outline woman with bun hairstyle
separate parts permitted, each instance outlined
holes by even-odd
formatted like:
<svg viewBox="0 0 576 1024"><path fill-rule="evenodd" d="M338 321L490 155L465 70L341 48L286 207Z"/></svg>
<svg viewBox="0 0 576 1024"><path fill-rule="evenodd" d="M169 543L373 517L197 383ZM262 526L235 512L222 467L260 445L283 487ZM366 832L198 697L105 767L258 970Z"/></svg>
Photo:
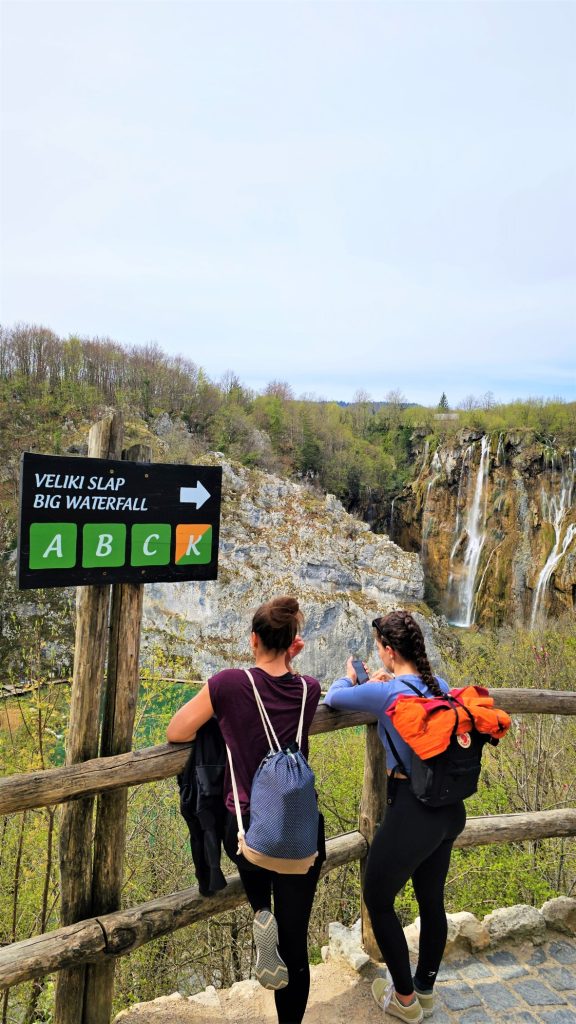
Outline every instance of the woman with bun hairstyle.
<svg viewBox="0 0 576 1024"><path fill-rule="evenodd" d="M256 977L265 988L274 989L279 1024L300 1024L306 1010L310 980L307 945L309 920L325 848L322 816L320 820L317 859L306 874L282 874L255 866L238 853L238 830L230 773L227 766L224 787L224 796L227 813L224 844L227 854L236 864L254 914L253 933L257 956L255 969ZM252 618L250 641L254 662L251 673L281 746L288 745L295 739L303 701L303 677L307 685L301 749L308 756L308 733L320 696L320 684L314 677L293 675L291 659L305 647L299 633L303 619L297 599L287 596L272 599L259 607ZM190 741L202 725L215 715L224 739L231 751L244 828L248 828L252 779L269 748L250 680L243 669L230 668L213 675L196 696L176 712L167 728L168 742Z"/></svg>
<svg viewBox="0 0 576 1024"><path fill-rule="evenodd" d="M373 982L372 991L377 1004L391 1017L416 1024L432 1014L434 1005L434 986L446 943L447 925L444 903L444 888L454 841L464 828L466 817L463 801L441 808L428 807L415 797L386 736L387 731L406 771L410 772L412 757L409 746L402 740L386 712L400 695L415 695L406 682L416 685L424 696L440 696L450 688L446 682L432 673L426 652L423 634L417 622L406 611L394 611L373 621L378 655L383 666L363 685L358 685L351 658L347 661L346 676L334 681L323 702L339 710L370 712L377 716L379 737L385 748L388 779L388 803L384 819L372 842L367 861L363 893L374 933L391 978L391 983L380 977ZM412 978L407 942L394 908L395 897L408 880L412 881L420 913L419 957L415 973Z"/></svg>

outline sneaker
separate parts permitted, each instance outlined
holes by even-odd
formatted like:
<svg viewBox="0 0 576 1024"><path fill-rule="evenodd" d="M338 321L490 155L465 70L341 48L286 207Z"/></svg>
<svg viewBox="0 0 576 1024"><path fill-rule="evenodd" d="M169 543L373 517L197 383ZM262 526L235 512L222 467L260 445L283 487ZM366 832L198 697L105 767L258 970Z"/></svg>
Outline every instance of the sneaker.
<svg viewBox="0 0 576 1024"><path fill-rule="evenodd" d="M278 951L278 931L276 919L269 910L259 910L255 916L253 926L253 934L256 951L255 977L265 989L279 990L288 984L288 970Z"/></svg>
<svg viewBox="0 0 576 1024"><path fill-rule="evenodd" d="M389 983L385 978L377 977L372 984L372 994L378 1006L387 1014L400 1020L413 1024L420 1024L424 1017L422 1008L417 998L412 1004L406 1006L399 1002L396 996L393 984Z"/></svg>
<svg viewBox="0 0 576 1024"><path fill-rule="evenodd" d="M430 991L426 993L420 991L415 987L416 996L422 1008L424 1017L430 1017L433 1013L435 1005L435 995L433 991Z"/></svg>

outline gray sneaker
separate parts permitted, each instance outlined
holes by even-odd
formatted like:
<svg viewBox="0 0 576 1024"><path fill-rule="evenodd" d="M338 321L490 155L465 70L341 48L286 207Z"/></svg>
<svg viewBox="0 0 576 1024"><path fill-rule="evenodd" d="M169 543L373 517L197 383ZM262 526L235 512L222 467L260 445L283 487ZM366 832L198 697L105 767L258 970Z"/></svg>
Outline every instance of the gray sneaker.
<svg viewBox="0 0 576 1024"><path fill-rule="evenodd" d="M265 989L277 990L283 988L288 984L288 970L278 951L278 931L276 919L269 910L259 910L255 916L253 926L253 934L256 951L255 977Z"/></svg>

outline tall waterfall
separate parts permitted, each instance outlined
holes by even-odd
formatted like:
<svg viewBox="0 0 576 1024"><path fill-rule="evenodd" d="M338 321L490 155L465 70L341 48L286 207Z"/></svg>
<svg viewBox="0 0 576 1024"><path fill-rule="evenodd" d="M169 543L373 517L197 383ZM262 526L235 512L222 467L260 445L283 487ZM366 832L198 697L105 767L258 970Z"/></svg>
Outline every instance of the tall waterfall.
<svg viewBox="0 0 576 1024"><path fill-rule="evenodd" d="M469 446L464 454L458 492L458 502L454 544L450 556L450 572L448 582L448 592L451 608L451 623L460 626L470 626L474 620L475 582L481 554L485 541L485 529L487 505L487 485L490 450L490 435L484 435L481 440L479 465L474 477L473 472L473 461L475 445ZM466 492L464 513L461 512L464 492Z"/></svg>
<svg viewBox="0 0 576 1024"><path fill-rule="evenodd" d="M428 555L428 540L432 525L432 518L430 514L430 492L440 477L441 463L437 452L435 452L431 461L430 470L434 471L434 475L427 484L425 498L423 506L421 534L421 559L425 567Z"/></svg>
<svg viewBox="0 0 576 1024"><path fill-rule="evenodd" d="M551 578L555 570L567 552L576 534L576 522L571 523L564 529L568 514L571 509L575 495L576 473L576 449L566 459L561 461L559 467L555 468L556 458L552 457L549 479L550 493L543 487L541 493L541 502L542 520L552 525L554 532L554 544L539 575L533 597L530 624L532 629L542 620L544 612L544 598Z"/></svg>
<svg viewBox="0 0 576 1024"><path fill-rule="evenodd" d="M394 526L394 507L396 499L395 497L391 500L390 514L388 535L390 540L393 540Z"/></svg>

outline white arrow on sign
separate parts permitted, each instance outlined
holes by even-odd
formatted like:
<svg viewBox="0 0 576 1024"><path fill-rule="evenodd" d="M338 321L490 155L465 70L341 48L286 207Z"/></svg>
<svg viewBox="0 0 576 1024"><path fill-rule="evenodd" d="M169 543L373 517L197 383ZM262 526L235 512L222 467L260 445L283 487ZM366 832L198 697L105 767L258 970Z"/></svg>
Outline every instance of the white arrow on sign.
<svg viewBox="0 0 576 1024"><path fill-rule="evenodd" d="M180 487L180 502L195 503L198 510L210 497L210 494L200 481L198 481L196 487Z"/></svg>

